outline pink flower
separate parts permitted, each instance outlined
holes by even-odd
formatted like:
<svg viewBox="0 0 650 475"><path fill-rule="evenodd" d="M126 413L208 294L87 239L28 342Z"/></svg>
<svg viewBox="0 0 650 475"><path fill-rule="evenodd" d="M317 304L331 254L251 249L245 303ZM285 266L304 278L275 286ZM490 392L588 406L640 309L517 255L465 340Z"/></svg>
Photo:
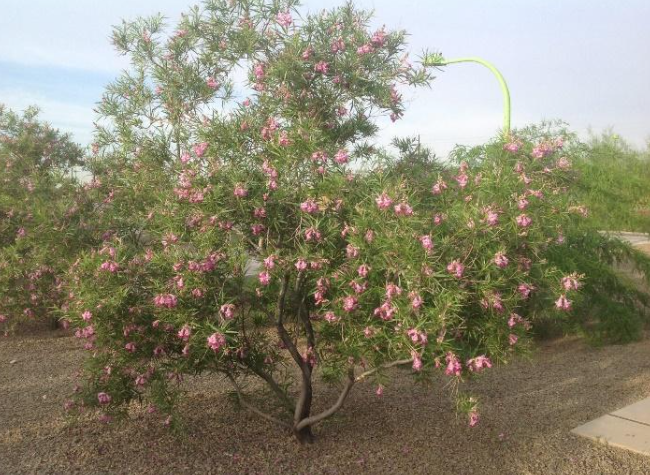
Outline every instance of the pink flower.
<svg viewBox="0 0 650 475"><path fill-rule="evenodd" d="M290 145L291 141L288 136L288 132L283 130L280 134L279 139L279 145L285 147Z"/></svg>
<svg viewBox="0 0 650 475"><path fill-rule="evenodd" d="M186 342L188 341L190 337L192 332L190 327L186 324L178 331L177 335L181 340Z"/></svg>
<svg viewBox="0 0 650 475"><path fill-rule="evenodd" d="M315 72L321 73L323 74L327 74L329 70L329 64L324 61L320 61L315 64L314 68Z"/></svg>
<svg viewBox="0 0 650 475"><path fill-rule="evenodd" d="M555 303L556 308L557 308L564 311L570 311L572 302L566 298L567 297L563 294L562 294Z"/></svg>
<svg viewBox="0 0 650 475"><path fill-rule="evenodd" d="M433 242L430 235L425 235L420 237L420 241L423 247L426 251L428 253L432 251L433 247Z"/></svg>
<svg viewBox="0 0 650 475"><path fill-rule="evenodd" d="M503 149L511 153L515 153L518 152L521 147L522 143L519 141L514 140L505 144L504 143Z"/></svg>
<svg viewBox="0 0 650 475"><path fill-rule="evenodd" d="M85 321L89 321L91 320L93 315L92 314L90 311L86 310L82 313L82 319ZM0 321L2 321L1 319Z"/></svg>
<svg viewBox="0 0 650 475"><path fill-rule="evenodd" d="M365 239L367 243L372 243L374 239L374 231L373 231L369 229L369 230L366 231L364 238Z"/></svg>
<svg viewBox="0 0 650 475"><path fill-rule="evenodd" d="M226 340L225 336L221 333L215 332L207 338L207 346L211 349L216 353L217 352L226 345Z"/></svg>
<svg viewBox="0 0 650 475"><path fill-rule="evenodd" d="M563 288L568 291L573 290L577 290L582 286L577 275L574 273L561 279L561 283Z"/></svg>
<svg viewBox="0 0 650 475"><path fill-rule="evenodd" d="M509 344L510 346L514 346L517 342L518 340L518 336L514 334L509 334Z"/></svg>
<svg viewBox="0 0 650 475"><path fill-rule="evenodd" d="M193 147L193 150L197 157L199 157L199 158L203 156L208 147L208 143L204 142L203 142L199 144L198 144Z"/></svg>
<svg viewBox="0 0 650 475"><path fill-rule="evenodd" d="M125 350L131 353L134 353L136 350L136 345L132 342L130 342L125 345Z"/></svg>
<svg viewBox="0 0 650 475"><path fill-rule="evenodd" d="M330 311L329 311L325 313L324 318L328 323L335 323L339 321L340 319L334 312Z"/></svg>
<svg viewBox="0 0 650 475"><path fill-rule="evenodd" d="M436 184L434 184L432 188L432 192L434 195L438 195L442 194L443 191L448 188L447 184L440 178L439 178Z"/></svg>
<svg viewBox="0 0 650 475"><path fill-rule="evenodd" d="M460 261L460 260L457 259L453 261L447 266L447 271L455 276L455 277L460 279L463 275L465 267L464 266Z"/></svg>
<svg viewBox="0 0 650 475"><path fill-rule="evenodd" d="M265 65L257 63L253 69L253 74L255 74L255 80L256 78L259 82L260 81L264 78L265 74L264 70L264 66Z"/></svg>
<svg viewBox="0 0 650 475"><path fill-rule="evenodd" d="M304 212L305 212L309 214L314 214L319 212L319 207L317 203L312 199L309 199L302 203L301 202L300 209Z"/></svg>
<svg viewBox="0 0 650 475"><path fill-rule="evenodd" d="M227 304L223 304L220 308L220 313L225 320L231 320L233 319L235 315L236 307L234 304L229 303Z"/></svg>
<svg viewBox="0 0 650 475"><path fill-rule="evenodd" d="M313 241L318 242L321 240L322 236L320 232L315 228L311 227L307 229L304 231L306 241L310 242Z"/></svg>
<svg viewBox="0 0 650 475"><path fill-rule="evenodd" d="M476 411L472 411L470 414L469 426L472 427L476 426L478 424L479 420L479 415Z"/></svg>
<svg viewBox="0 0 650 475"><path fill-rule="evenodd" d="M494 257L494 263L500 268L504 268L508 266L509 261L506 255L502 252L497 252Z"/></svg>
<svg viewBox="0 0 650 475"><path fill-rule="evenodd" d="M423 365L422 360L420 355L417 351L413 350L411 352L411 356L413 360L413 362L412 367L414 371L418 372L422 370Z"/></svg>
<svg viewBox="0 0 650 475"><path fill-rule="evenodd" d="M351 281L353 282L350 282L350 285L356 294L360 294L366 291L368 287L368 283L365 281L361 283L355 281Z"/></svg>
<svg viewBox="0 0 650 475"><path fill-rule="evenodd" d="M97 396L98 402L103 405L109 404L111 401L111 397L108 393L102 392L101 392L97 394Z"/></svg>
<svg viewBox="0 0 650 475"><path fill-rule="evenodd" d="M349 160L349 155L347 151L343 149L340 149L335 155L333 159L336 163L340 164L344 164L348 162Z"/></svg>
<svg viewBox="0 0 650 475"><path fill-rule="evenodd" d="M236 185L233 192L234 196L238 197L239 198L245 197L248 195L248 191L242 186L240 185Z"/></svg>
<svg viewBox="0 0 650 475"><path fill-rule="evenodd" d="M287 11L288 12L281 12L277 14L276 20L279 25L286 28L286 27L290 26L293 22L291 14Z"/></svg>
<svg viewBox="0 0 650 475"><path fill-rule="evenodd" d="M413 210L411 206L407 203L402 202L394 206L394 211L396 215L400 216L412 216L413 214Z"/></svg>
<svg viewBox="0 0 650 475"><path fill-rule="evenodd" d="M301 56L304 61L309 60L314 51L313 47L310 45L309 47L302 52Z"/></svg>
<svg viewBox="0 0 650 475"><path fill-rule="evenodd" d="M498 224L499 220L499 215L496 211L489 209L486 211L486 215L485 219L486 223L490 226L494 226Z"/></svg>
<svg viewBox="0 0 650 475"><path fill-rule="evenodd" d="M375 199L375 201L379 209L384 210L390 208L393 202L393 200L384 192Z"/></svg>
<svg viewBox="0 0 650 475"><path fill-rule="evenodd" d="M391 300L395 297L401 295L402 291L402 289L398 286L392 283L388 283L387 285L386 283L386 299L390 301Z"/></svg>
<svg viewBox="0 0 650 475"><path fill-rule="evenodd" d="M269 270L273 269L275 266L275 257L274 255L270 255L263 261L264 267Z"/></svg>
<svg viewBox="0 0 650 475"><path fill-rule="evenodd" d="M271 275L267 271L263 271L258 274L259 283L260 282L263 286L269 285L271 279Z"/></svg>
<svg viewBox="0 0 650 475"><path fill-rule="evenodd" d="M466 187L468 183L469 179L468 175L464 173L460 173L459 175L455 177L455 179L459 185L461 189Z"/></svg>
<svg viewBox="0 0 650 475"><path fill-rule="evenodd" d="M296 262L295 266L298 271L301 272L305 271L308 267L308 264L306 260L301 258Z"/></svg>
<svg viewBox="0 0 650 475"><path fill-rule="evenodd" d="M375 334L375 330L373 328L369 327L365 327L363 332L365 337L367 338L371 338Z"/></svg>
<svg viewBox="0 0 650 475"><path fill-rule="evenodd" d="M411 305L414 310L417 310L422 306L424 302L422 297L421 297L419 293L412 291L409 293L409 297L411 300Z"/></svg>
<svg viewBox="0 0 650 475"><path fill-rule="evenodd" d="M460 376L462 369L462 365L460 361L456 355L451 352L448 352L445 358L447 365L445 370L445 374L449 376Z"/></svg>
<svg viewBox="0 0 650 475"><path fill-rule="evenodd" d="M207 86L212 89L215 90L219 88L220 87L218 82L212 77L208 77L206 81Z"/></svg>
<svg viewBox="0 0 650 475"><path fill-rule="evenodd" d="M518 286L518 290L524 299L528 299L529 298L531 293L534 288L534 287L528 284L523 283Z"/></svg>
<svg viewBox="0 0 650 475"><path fill-rule="evenodd" d="M476 357L468 360L466 364L469 371L474 372L479 372L486 368L491 368L492 364L490 358L484 355L480 355Z"/></svg>
<svg viewBox="0 0 650 475"><path fill-rule="evenodd" d="M383 386L379 384L375 392L378 397L381 397L383 394Z"/></svg>
<svg viewBox="0 0 650 475"><path fill-rule="evenodd" d="M372 44L368 43L361 46L357 49L357 54L359 55L363 55L371 53L373 51L373 47Z"/></svg>
<svg viewBox="0 0 650 475"><path fill-rule="evenodd" d="M407 331L407 334L413 343L417 344L425 346L428 342L427 334L418 330L414 328L412 328Z"/></svg>
<svg viewBox="0 0 650 475"><path fill-rule="evenodd" d="M525 214L520 214L516 219L517 225L521 227L527 227L531 225L532 221L532 219Z"/></svg>
<svg viewBox="0 0 650 475"><path fill-rule="evenodd" d="M434 215L433 220L434 224L437 225L441 225L445 218L444 214L438 213Z"/></svg>
<svg viewBox="0 0 650 475"><path fill-rule="evenodd" d="M172 294L158 294L154 299L154 305L161 307L167 308L171 309L177 306L177 297Z"/></svg>
<svg viewBox="0 0 650 475"><path fill-rule="evenodd" d="M517 201L517 205L518 209L523 210L527 208L529 204L529 202L526 198L522 198Z"/></svg>
<svg viewBox="0 0 650 475"><path fill-rule="evenodd" d="M370 269L370 268L367 264L363 264L358 267L357 272L359 276L364 278L368 276Z"/></svg>
<svg viewBox="0 0 650 475"><path fill-rule="evenodd" d="M104 261L100 266L100 270L107 271L112 273L116 273L119 269L119 265L116 262L112 261Z"/></svg>
<svg viewBox="0 0 650 475"><path fill-rule="evenodd" d="M359 253L359 248L356 247L349 243L346 247L346 257L350 259L358 257Z"/></svg>
<svg viewBox="0 0 650 475"><path fill-rule="evenodd" d="M396 312L397 312L397 308L393 306L390 301L385 301L380 307L376 308L373 312L374 316L381 318L383 320L391 320Z"/></svg>
<svg viewBox="0 0 650 475"><path fill-rule="evenodd" d="M371 38L371 42L374 46L378 47L382 47L385 44L387 35L383 29L376 31Z"/></svg>
<svg viewBox="0 0 650 475"><path fill-rule="evenodd" d="M352 296L348 296L344 298L343 299L343 309L347 312L351 312L355 310L358 306L358 301L356 297Z"/></svg>
<svg viewBox="0 0 650 475"><path fill-rule="evenodd" d="M527 331L531 328L531 325L527 320L516 313L512 312L508 320L508 325L511 329L512 328L518 324L521 323Z"/></svg>

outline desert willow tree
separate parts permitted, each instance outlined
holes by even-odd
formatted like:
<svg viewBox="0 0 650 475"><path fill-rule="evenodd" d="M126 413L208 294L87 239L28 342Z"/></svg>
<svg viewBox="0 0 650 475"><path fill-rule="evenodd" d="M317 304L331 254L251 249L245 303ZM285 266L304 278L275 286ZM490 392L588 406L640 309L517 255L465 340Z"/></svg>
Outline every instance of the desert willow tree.
<svg viewBox="0 0 650 475"><path fill-rule="evenodd" d="M400 87L429 84L429 74L407 62L404 32L368 28L370 16L350 5L298 19L293 0L211 0L184 16L175 31L166 35L160 18L125 23L114 32L118 49L132 58L133 69L110 86L101 104L92 187L99 204L98 226L105 244L83 256L70 274L69 318L92 355L88 361L86 390L68 406L93 405L103 408L103 421L123 412L131 400L149 401L151 412L163 412L167 423L175 423L174 403L182 393L174 390L184 374L218 373L231 385L242 406L289 429L301 443L313 441L312 427L340 409L356 383L370 378L383 388L387 368L407 364L418 378L441 366L454 382L463 374L476 373L524 346L528 322L513 312L521 301L530 297L532 273L541 265L526 258L556 232L555 224L530 219L511 202L512 188L524 186L510 165L471 178L466 164L447 177L436 176L425 194L419 181L374 165L379 156L371 143L378 131L376 118L384 114L397 121L404 112ZM321 412L312 413L315 372L326 382L341 385L340 395ZM271 398L246 391L252 377L263 381ZM479 420L474 400L458 399L473 425ZM540 208L558 205L551 200L539 203Z"/></svg>

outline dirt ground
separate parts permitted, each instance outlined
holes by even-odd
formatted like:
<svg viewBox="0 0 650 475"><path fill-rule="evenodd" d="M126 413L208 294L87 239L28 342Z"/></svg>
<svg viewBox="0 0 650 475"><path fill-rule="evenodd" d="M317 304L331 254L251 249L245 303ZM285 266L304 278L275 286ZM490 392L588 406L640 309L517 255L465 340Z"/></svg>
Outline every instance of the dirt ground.
<svg viewBox="0 0 650 475"><path fill-rule="evenodd" d="M189 395L182 407L188 429L181 438L173 436L164 428L160 417L136 413L126 422L106 426L94 421L84 421L75 426L66 425L62 406L75 381L74 374L85 355L74 338L59 332L0 338L0 475L26 474L354 474L650 474L650 458L600 445L570 434L571 428L650 395L650 345L648 340L629 345L589 348L579 341L566 339L541 346L530 361L520 360L506 367L494 368L483 377L466 385L481 398L482 420L476 428L469 428L465 419L457 420L442 378L436 378L429 387L414 383L405 370L396 370L394 383L378 398L372 385L358 385L339 414L316 428L317 441L313 446L301 447L274 426L247 412L233 410L219 380L205 377L188 382ZM315 410L330 404L336 396L334 391L319 392Z"/></svg>

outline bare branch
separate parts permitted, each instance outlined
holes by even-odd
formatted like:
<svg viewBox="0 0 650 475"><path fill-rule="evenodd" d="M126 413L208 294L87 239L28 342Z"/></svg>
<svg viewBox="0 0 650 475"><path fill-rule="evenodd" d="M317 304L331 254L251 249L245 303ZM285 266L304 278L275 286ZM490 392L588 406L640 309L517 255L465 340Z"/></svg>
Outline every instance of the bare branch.
<svg viewBox="0 0 650 475"><path fill-rule="evenodd" d="M252 367L249 367L250 370L266 382L273 391L278 397L283 404L289 411L293 412L295 409L293 402L286 393L275 380L270 373L268 373L261 369Z"/></svg>
<svg viewBox="0 0 650 475"><path fill-rule="evenodd" d="M303 419L295 426L294 430L299 431L304 428L315 424L330 416L339 410L342 406L356 381L354 375L354 369L350 368L348 372L348 379L335 404L328 409L316 415Z"/></svg>
<svg viewBox="0 0 650 475"><path fill-rule="evenodd" d="M235 379L231 374L227 374L227 375L233 386L237 394L238 399L240 404L247 409L265 419L285 427L291 430L291 426L287 423L271 415L266 413L255 407L246 401L243 396L240 388Z"/></svg>
<svg viewBox="0 0 650 475"><path fill-rule="evenodd" d="M359 382L371 375L383 369L387 369L396 366L412 363L414 359L410 358L411 359L405 359L393 361L394 362L384 364L367 371L361 374L355 378L355 382Z"/></svg>

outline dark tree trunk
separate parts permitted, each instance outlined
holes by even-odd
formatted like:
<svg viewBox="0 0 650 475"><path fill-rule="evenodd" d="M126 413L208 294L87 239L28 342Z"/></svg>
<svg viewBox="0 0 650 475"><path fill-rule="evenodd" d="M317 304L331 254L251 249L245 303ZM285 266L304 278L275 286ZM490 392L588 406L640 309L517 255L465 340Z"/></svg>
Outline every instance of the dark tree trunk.
<svg viewBox="0 0 650 475"><path fill-rule="evenodd" d="M314 436L311 430L311 426L307 426L299 431L294 431L294 435L301 445L307 444L312 444L314 441Z"/></svg>
<svg viewBox="0 0 650 475"><path fill-rule="evenodd" d="M303 397L302 404L299 411L296 415L295 422L297 424L304 419L311 415L312 395L313 394L311 380L311 370L309 370L307 375L303 373ZM301 444L312 443L314 442L314 437L310 426L307 426L299 430L294 429L294 434L296 438Z"/></svg>

